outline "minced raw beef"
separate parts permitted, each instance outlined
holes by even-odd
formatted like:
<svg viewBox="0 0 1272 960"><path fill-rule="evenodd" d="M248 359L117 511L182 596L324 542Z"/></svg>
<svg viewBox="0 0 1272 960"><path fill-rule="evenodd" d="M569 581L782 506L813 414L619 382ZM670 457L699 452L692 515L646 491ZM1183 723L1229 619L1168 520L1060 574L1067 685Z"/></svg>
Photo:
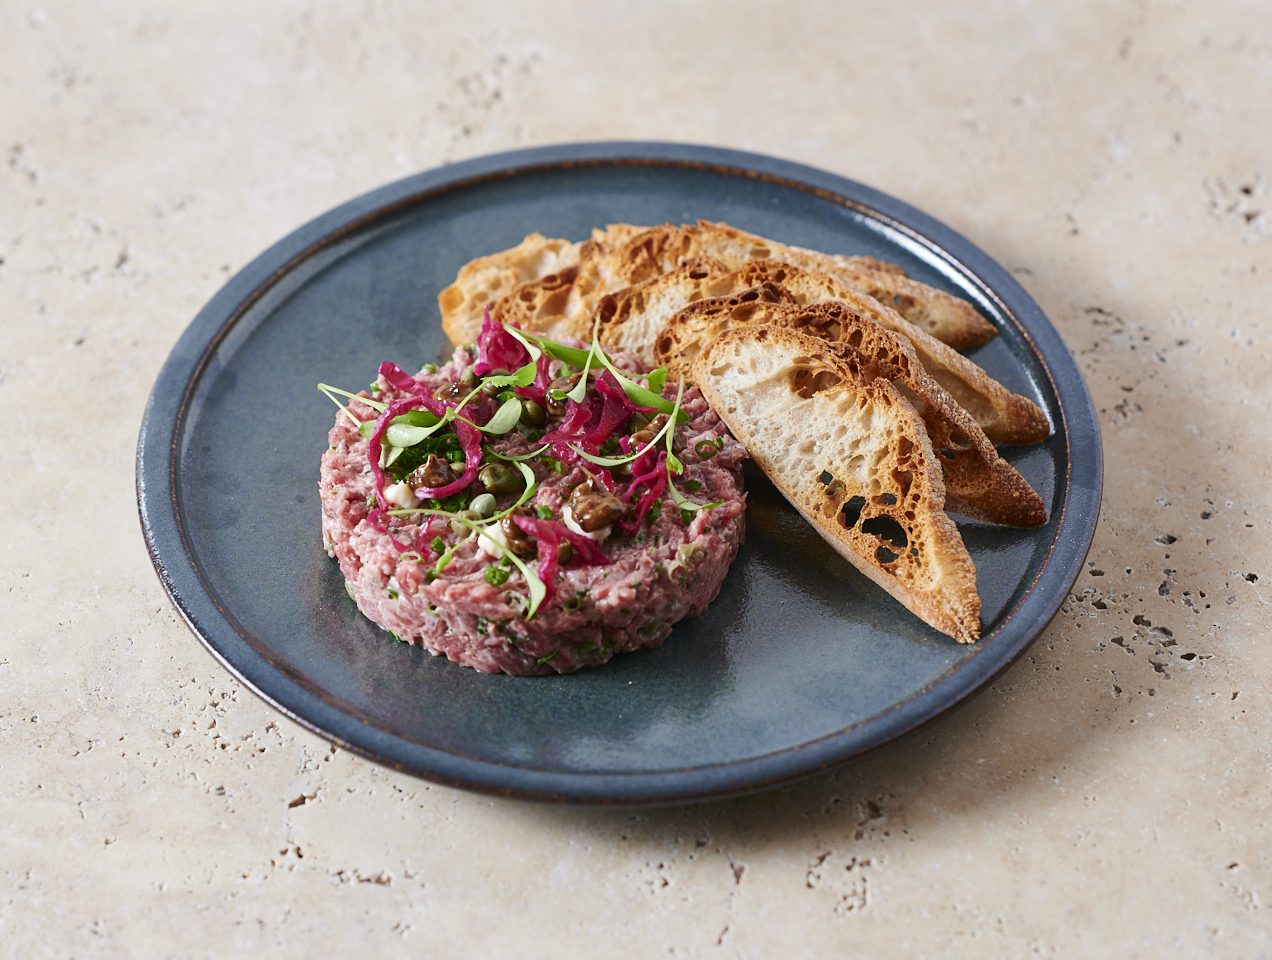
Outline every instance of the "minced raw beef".
<svg viewBox="0 0 1272 960"><path fill-rule="evenodd" d="M620 396L614 375L593 365L583 402L562 401L562 391L577 383L578 369L543 354L530 387L476 392L486 377L506 375L513 363L491 370L492 357L513 353L514 364L531 356L488 323L476 350L459 348L448 364L410 376L385 363L373 391L351 397L331 429L320 477L324 544L339 563L348 589L363 614L401 639L480 671L521 676L568 672L605 663L616 654L659 646L683 617L700 614L716 596L743 539L745 499L741 470L746 454L694 387L685 389L678 403L688 421L674 425L671 455L662 441L633 461L606 467L594 459L621 459L638 450L669 417ZM445 425L416 446L395 450L381 436L376 470L371 463L371 424L386 428L385 405L443 412L475 393L453 424ZM495 408L517 396L523 412L514 428L498 433ZM526 488L522 467L509 459L536 452L521 463L534 474L534 493L509 516L489 522L514 505ZM543 583L544 597L531 614L531 587L523 568ZM616 366L642 388L650 382L614 358ZM473 475L474 436L483 426L477 473ZM677 397L676 383L667 383L660 392L664 402Z"/></svg>

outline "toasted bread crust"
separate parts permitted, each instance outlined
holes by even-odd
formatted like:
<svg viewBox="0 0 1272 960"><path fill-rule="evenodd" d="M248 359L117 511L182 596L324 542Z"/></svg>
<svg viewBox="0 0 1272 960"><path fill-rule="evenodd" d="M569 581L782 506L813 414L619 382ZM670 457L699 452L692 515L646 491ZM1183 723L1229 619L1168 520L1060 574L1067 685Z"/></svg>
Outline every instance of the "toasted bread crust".
<svg viewBox="0 0 1272 960"><path fill-rule="evenodd" d="M548 238L536 232L528 235L517 246L472 260L461 268L454 282L442 290L438 297L443 329L449 339L456 345L472 342L480 329L485 306L500 300L520 285L554 273L577 262L580 250L580 244L561 239Z"/></svg>
<svg viewBox="0 0 1272 960"><path fill-rule="evenodd" d="M738 273L736 282L744 287L767 282L780 284L802 304L811 305L829 300L846 303L856 312L908 340L928 373L975 419L990 440L997 444L1032 444L1045 439L1050 434L1050 424L1044 412L1028 398L1014 393L990 376L974 362L867 294L852 290L832 276L777 261L761 261L748 264Z"/></svg>
<svg viewBox="0 0 1272 960"><path fill-rule="evenodd" d="M765 283L780 285L802 306L837 300L910 342L927 372L975 419L989 439L996 444L1027 444L1041 441L1049 434L1050 424L1041 409L1027 398L1013 393L973 362L866 294L856 292L833 277L781 261L765 260L748 262L736 271L711 258L695 258L668 272L602 297L597 308L601 342L650 364L661 362L652 350L656 336L677 309L702 299L725 296Z"/></svg>
<svg viewBox="0 0 1272 960"><path fill-rule="evenodd" d="M817 338L769 324L749 324L726 331L708 343L693 365L693 376L703 394L773 482L838 552L927 623L963 643L976 641L980 628L974 566L955 525L944 512L945 490L938 462L918 413L888 380L873 378Z"/></svg>
<svg viewBox="0 0 1272 960"><path fill-rule="evenodd" d="M682 255L715 256L731 266L742 266L721 253L728 249L735 256L742 252L749 261L784 260L813 271L830 274L846 285L891 306L905 318L937 339L957 349L969 349L987 342L996 335L996 329L970 304L950 294L906 277L899 269L881 268L874 258L832 255L778 243L724 224L699 221L688 251Z"/></svg>
<svg viewBox="0 0 1272 960"><path fill-rule="evenodd" d="M701 221L694 225L665 225L648 228L616 223L594 232L591 240L578 245L533 234L517 247L469 263L440 297L444 329L454 342L463 342L479 328L481 309L487 301L505 299L518 284L540 285L541 279L577 265L565 297L560 282L549 281L550 290L516 291L520 302L527 303L536 323L548 322L547 303L563 312L550 323L553 329L583 335L600 297L675 269L683 259L712 257L734 270L751 261L785 260L815 271L830 273L851 288L885 300L908 319L946 343L963 350L983 343L995 335L995 328L964 300L906 277L900 268L871 258L831 255L778 243L724 224ZM510 318L523 316L527 309L509 301L498 308Z"/></svg>
<svg viewBox="0 0 1272 960"><path fill-rule="evenodd" d="M889 380L920 414L942 469L948 508L975 518L1017 527L1037 527L1047 520L1042 500L1020 473L1002 458L974 420L927 374L909 342L862 316L845 303L827 302L804 308L781 300L782 288L765 284L731 296L699 301L676 314L655 341L656 362L668 366L673 376L692 376L695 358L713 338L732 328L752 324L774 325L817 337L869 377Z"/></svg>

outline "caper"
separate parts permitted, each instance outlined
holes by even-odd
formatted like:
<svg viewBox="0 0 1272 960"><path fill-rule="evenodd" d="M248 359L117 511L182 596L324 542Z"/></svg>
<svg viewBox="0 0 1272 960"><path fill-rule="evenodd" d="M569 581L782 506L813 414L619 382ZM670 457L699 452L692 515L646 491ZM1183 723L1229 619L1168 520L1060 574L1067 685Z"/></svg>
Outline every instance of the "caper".
<svg viewBox="0 0 1272 960"><path fill-rule="evenodd" d="M429 454L425 463L415 469L408 477L406 481L410 487L439 487L451 483L452 475L448 462L434 454Z"/></svg>
<svg viewBox="0 0 1272 960"><path fill-rule="evenodd" d="M507 388L488 381L484 381L481 388L483 393L487 396L493 397Z"/></svg>
<svg viewBox="0 0 1272 960"><path fill-rule="evenodd" d="M473 498L468 508L477 514L479 518L488 518L495 512L496 506L496 498L490 493L483 493Z"/></svg>
<svg viewBox="0 0 1272 960"><path fill-rule="evenodd" d="M565 413L567 404L566 394L572 389L577 381L577 376L570 378L558 378L552 381L546 394L545 400L546 412L553 416L560 416Z"/></svg>
<svg viewBox="0 0 1272 960"><path fill-rule="evenodd" d="M521 423L531 427L540 427L545 424L547 415L544 407L540 404L532 400L523 402L520 419Z"/></svg>
<svg viewBox="0 0 1272 960"><path fill-rule="evenodd" d="M575 521L584 532L592 533L610 526L625 514L627 507L620 499L611 494L592 477L572 490L569 502Z"/></svg>
<svg viewBox="0 0 1272 960"><path fill-rule="evenodd" d="M486 491L494 494L515 492L523 488L524 482L520 475L501 463L489 463L482 467L478 475L478 479Z"/></svg>
<svg viewBox="0 0 1272 960"><path fill-rule="evenodd" d="M564 564L568 563L572 557L573 553L573 548L571 542L564 539L559 542L557 550L557 558L559 563Z"/></svg>
<svg viewBox="0 0 1272 960"><path fill-rule="evenodd" d="M630 433L634 434L638 433L650 424L650 418L639 412L636 412L631 415L630 429Z"/></svg>
<svg viewBox="0 0 1272 960"><path fill-rule="evenodd" d="M535 552L536 546L535 541L523 530L515 524L513 516L505 516L498 524L503 534L506 545L511 552L519 556L524 556Z"/></svg>
<svg viewBox="0 0 1272 960"><path fill-rule="evenodd" d="M472 368L470 367L463 371L460 378L460 382L471 388L476 384L476 376Z"/></svg>

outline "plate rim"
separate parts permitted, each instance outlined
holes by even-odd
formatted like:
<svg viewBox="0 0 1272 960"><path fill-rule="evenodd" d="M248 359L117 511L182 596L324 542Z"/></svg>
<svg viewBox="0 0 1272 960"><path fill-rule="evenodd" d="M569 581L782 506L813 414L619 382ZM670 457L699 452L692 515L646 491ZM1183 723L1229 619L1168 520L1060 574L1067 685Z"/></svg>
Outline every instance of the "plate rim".
<svg viewBox="0 0 1272 960"><path fill-rule="evenodd" d="M256 695L302 727L367 759L431 781L486 793L534 800L638 806L702 800L764 790L863 756L951 712L990 684L1026 651L1056 615L1081 571L1097 526L1103 479L1102 442L1092 399L1074 358L1043 311L1008 271L973 243L925 213L871 187L821 169L770 156L705 145L651 141L602 141L534 147L486 155L417 173L359 195L308 221L262 251L220 288L183 331L160 370L147 401L138 436L136 470L138 513L149 556L167 596L191 631L220 664ZM1057 526L1037 575L991 633L995 657L973 656L951 667L914 694L857 723L811 740L757 756L672 770L568 772L510 765L427 747L371 724L315 693L285 665L262 657L205 588L182 531L176 499L175 472L187 404L205 364L239 318L280 280L310 258L369 225L443 193L494 180L545 171L598 166L661 166L747 177L793 187L865 214L908 236L991 301L1011 321L1045 373L1064 434L1064 495L1057 507Z"/></svg>

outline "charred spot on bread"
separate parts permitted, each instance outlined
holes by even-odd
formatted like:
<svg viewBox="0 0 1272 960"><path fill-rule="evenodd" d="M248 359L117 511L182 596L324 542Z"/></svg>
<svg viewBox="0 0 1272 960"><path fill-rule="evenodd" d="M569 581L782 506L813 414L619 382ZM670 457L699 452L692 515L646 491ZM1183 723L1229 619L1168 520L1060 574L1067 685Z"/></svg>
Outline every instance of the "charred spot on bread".
<svg viewBox="0 0 1272 960"><path fill-rule="evenodd" d="M888 541L898 548L906 548L909 544L909 538L904 527L892 517L886 514L880 514L869 518L861 524L861 531Z"/></svg>
<svg viewBox="0 0 1272 960"><path fill-rule="evenodd" d="M866 505L866 498L860 495L854 495L841 506L841 523L846 529L851 529L856 526Z"/></svg>
<svg viewBox="0 0 1272 960"><path fill-rule="evenodd" d="M879 564L885 567L895 563L900 558L900 554L895 553L887 547L881 545L875 550L874 557Z"/></svg>

